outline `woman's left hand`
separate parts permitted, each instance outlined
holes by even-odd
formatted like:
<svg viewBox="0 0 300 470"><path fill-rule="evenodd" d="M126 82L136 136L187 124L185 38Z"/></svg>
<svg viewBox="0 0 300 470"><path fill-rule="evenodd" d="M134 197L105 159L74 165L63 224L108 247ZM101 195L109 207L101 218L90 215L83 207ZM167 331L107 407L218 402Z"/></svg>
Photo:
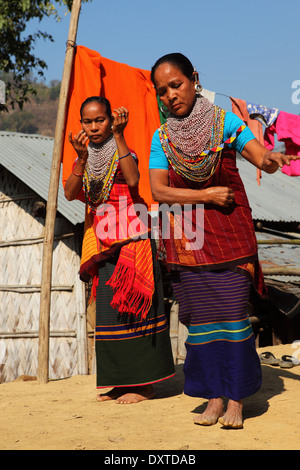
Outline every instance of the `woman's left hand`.
<svg viewBox="0 0 300 470"><path fill-rule="evenodd" d="M119 107L119 108L113 110L112 116L113 118L112 131L115 136L119 135L123 135L123 132L128 122L129 118L129 111L124 107Z"/></svg>
<svg viewBox="0 0 300 470"><path fill-rule="evenodd" d="M279 167L281 168L285 165L290 165L290 162L295 160L300 159L300 156L296 156L286 155L279 152L275 152L267 149L256 139L251 139L245 146L241 153L244 158L253 164L258 168L270 174L276 172Z"/></svg>
<svg viewBox="0 0 300 470"><path fill-rule="evenodd" d="M263 159L262 170L266 171L267 173L271 173L277 171L278 167L282 168L285 165L290 165L290 162L299 159L299 155L298 157L296 156L286 155L279 152L267 151L264 155Z"/></svg>

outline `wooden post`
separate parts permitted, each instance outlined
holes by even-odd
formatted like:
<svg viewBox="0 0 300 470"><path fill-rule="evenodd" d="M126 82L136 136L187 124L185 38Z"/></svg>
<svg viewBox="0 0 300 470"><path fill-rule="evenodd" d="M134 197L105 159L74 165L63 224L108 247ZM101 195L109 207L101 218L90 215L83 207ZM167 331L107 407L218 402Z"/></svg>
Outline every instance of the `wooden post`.
<svg viewBox="0 0 300 470"><path fill-rule="evenodd" d="M41 283L39 330L38 369L37 379L41 383L47 383L49 379L49 337L50 317L51 295L52 273L53 244L56 214L62 151L66 113L66 109L70 80L74 57L77 32L79 17L81 6L81 0L74 0L72 7L67 45L58 108L50 179L46 214L44 238Z"/></svg>

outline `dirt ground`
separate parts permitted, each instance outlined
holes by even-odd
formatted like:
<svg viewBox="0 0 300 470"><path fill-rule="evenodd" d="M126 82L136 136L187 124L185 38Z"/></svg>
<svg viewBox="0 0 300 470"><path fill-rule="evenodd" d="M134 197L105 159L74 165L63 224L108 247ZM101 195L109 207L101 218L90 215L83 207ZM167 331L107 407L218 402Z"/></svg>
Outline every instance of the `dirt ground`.
<svg viewBox="0 0 300 470"><path fill-rule="evenodd" d="M176 377L155 386L156 398L136 404L124 405L113 402L100 403L96 401L95 376L77 376L44 384L18 379L13 382L0 385L0 450L99 450L112 451L139 450L158 451L235 450L300 450L300 366L287 369L267 365L263 365L263 384L259 393L244 400L244 428L237 430L225 429L219 424L209 427L193 425L193 416L204 409L206 400L185 396L182 391L184 379L181 364L177 369ZM272 351L275 356L280 358L284 354L290 354L300 358L299 346L289 344L258 349L259 353L266 350Z"/></svg>

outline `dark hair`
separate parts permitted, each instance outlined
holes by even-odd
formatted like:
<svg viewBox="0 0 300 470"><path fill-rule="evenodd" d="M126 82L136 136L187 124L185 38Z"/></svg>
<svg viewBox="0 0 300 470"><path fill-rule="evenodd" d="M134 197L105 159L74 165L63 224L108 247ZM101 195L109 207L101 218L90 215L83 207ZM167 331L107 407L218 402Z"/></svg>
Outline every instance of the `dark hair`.
<svg viewBox="0 0 300 470"><path fill-rule="evenodd" d="M155 85L154 77L156 69L162 64L165 63L169 63L175 66L181 70L181 71L187 78L192 79L193 75L194 69L193 65L187 57L180 53L171 53L163 56L156 61L151 70L151 79L154 85Z"/></svg>
<svg viewBox="0 0 300 470"><path fill-rule="evenodd" d="M92 96L88 98L82 103L80 110L80 115L82 119L82 114L84 107L88 104L92 102L97 102L104 105L106 109L106 113L110 119L112 115L110 102L104 97L98 96Z"/></svg>

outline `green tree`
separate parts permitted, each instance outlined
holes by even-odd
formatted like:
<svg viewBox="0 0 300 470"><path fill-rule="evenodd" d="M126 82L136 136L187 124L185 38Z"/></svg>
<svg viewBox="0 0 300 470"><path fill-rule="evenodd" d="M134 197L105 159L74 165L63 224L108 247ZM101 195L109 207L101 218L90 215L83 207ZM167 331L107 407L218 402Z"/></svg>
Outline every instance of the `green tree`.
<svg viewBox="0 0 300 470"><path fill-rule="evenodd" d="M6 105L0 104L0 110L7 110L7 105L13 108L17 104L21 110L25 101L28 101L28 95L35 92L34 84L23 81L31 72L35 71L40 77L44 77L44 71L47 67L45 61L35 56L34 51L34 46L37 40L41 39L53 41L52 36L46 32L38 30L33 34L26 35L26 26L29 21L36 18L40 21L45 17L53 16L54 20L58 21L60 20L58 8L65 5L70 12L72 6L73 0L56 0L52 1L44 0L0 0L0 71L7 74L8 73L12 74L12 80L6 83ZM92 0L83 0L85 2Z"/></svg>
<svg viewBox="0 0 300 470"><path fill-rule="evenodd" d="M50 94L49 96L50 100L54 100L58 99L60 91L61 86L61 82L58 80L52 80L50 83Z"/></svg>
<svg viewBox="0 0 300 470"><path fill-rule="evenodd" d="M30 112L24 110L22 111L17 111L14 113L5 115L1 124L2 130L7 130L13 132L19 132L29 134L34 134L38 132L38 128L35 124L34 119L34 115Z"/></svg>

